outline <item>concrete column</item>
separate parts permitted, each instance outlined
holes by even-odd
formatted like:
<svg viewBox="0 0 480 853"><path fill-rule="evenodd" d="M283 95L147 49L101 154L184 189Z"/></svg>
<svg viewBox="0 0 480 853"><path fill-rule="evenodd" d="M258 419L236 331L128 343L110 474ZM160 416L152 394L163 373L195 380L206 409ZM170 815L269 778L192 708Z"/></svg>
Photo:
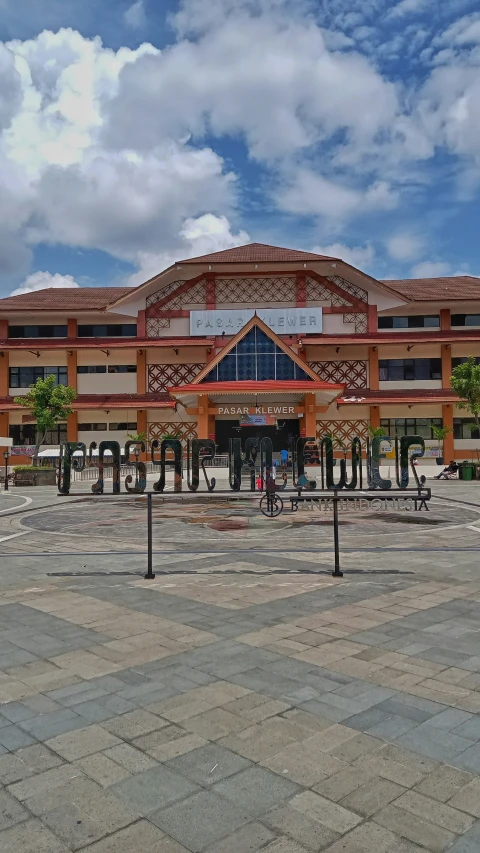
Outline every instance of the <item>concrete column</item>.
<svg viewBox="0 0 480 853"><path fill-rule="evenodd" d="M143 395L147 393L147 374L146 349L137 350L137 395Z"/></svg>
<svg viewBox="0 0 480 853"><path fill-rule="evenodd" d="M306 437L312 437L316 438L316 399L314 393L307 393L304 398L305 414L304 424L306 433Z"/></svg>
<svg viewBox="0 0 480 853"><path fill-rule="evenodd" d="M376 305L369 305L367 315L367 329L368 333L374 333L378 331L378 314Z"/></svg>
<svg viewBox="0 0 480 853"><path fill-rule="evenodd" d="M198 395L198 410L197 433L198 438L205 439L209 437L209 427L208 404L208 395Z"/></svg>
<svg viewBox="0 0 480 853"><path fill-rule="evenodd" d="M450 381L452 373L452 363L451 346L446 344L442 344L441 347L442 375L442 388L450 388Z"/></svg>
<svg viewBox="0 0 480 853"><path fill-rule="evenodd" d="M441 331L449 331L451 328L451 313L449 308L445 308L440 310L440 327Z"/></svg>
<svg viewBox="0 0 480 853"><path fill-rule="evenodd" d="M9 396L9 351L3 351L0 355L0 398Z"/></svg>
<svg viewBox="0 0 480 853"><path fill-rule="evenodd" d="M447 464L455 458L453 427L453 404L444 404L442 407L442 414L443 426L451 428L451 432L446 436L443 442L443 456Z"/></svg>
<svg viewBox="0 0 480 853"><path fill-rule="evenodd" d="M67 441L72 442L78 441L78 412L75 411L67 417Z"/></svg>
<svg viewBox="0 0 480 853"><path fill-rule="evenodd" d="M146 310L142 310L138 312L137 321L137 337L141 339L146 337Z"/></svg>
<svg viewBox="0 0 480 853"><path fill-rule="evenodd" d="M9 436L9 412L0 412L0 436L7 437ZM0 446L0 450L2 451L6 448L4 446ZM1 457L1 461L3 461L3 457Z"/></svg>
<svg viewBox="0 0 480 853"><path fill-rule="evenodd" d="M380 415L379 406L370 406L370 424L372 428L376 428L380 426Z"/></svg>
<svg viewBox="0 0 480 853"><path fill-rule="evenodd" d="M369 386L370 390L379 390L379 366L378 347L369 347Z"/></svg>
<svg viewBox="0 0 480 853"><path fill-rule="evenodd" d="M67 335L69 339L76 339L78 336L78 323L76 318L67 318Z"/></svg>
<svg viewBox="0 0 480 853"><path fill-rule="evenodd" d="M5 318L1 318L0 321L0 340L7 340L8 338L8 320Z"/></svg>
<svg viewBox="0 0 480 853"><path fill-rule="evenodd" d="M137 434L145 433L148 441L147 410L141 409L137 411ZM140 453L139 460L145 462L147 459L147 453L144 454Z"/></svg>
<svg viewBox="0 0 480 853"><path fill-rule="evenodd" d="M67 352L67 379L68 385L72 387L76 390L78 389L77 368L77 350L71 350Z"/></svg>

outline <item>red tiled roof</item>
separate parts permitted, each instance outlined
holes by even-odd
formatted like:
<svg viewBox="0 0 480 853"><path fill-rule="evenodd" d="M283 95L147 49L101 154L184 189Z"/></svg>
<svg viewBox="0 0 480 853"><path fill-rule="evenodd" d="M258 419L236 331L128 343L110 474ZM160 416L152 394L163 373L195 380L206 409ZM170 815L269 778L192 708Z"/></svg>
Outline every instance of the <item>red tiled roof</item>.
<svg viewBox="0 0 480 853"><path fill-rule="evenodd" d="M73 339L63 338L47 339L43 338L17 339L0 340L0 350L62 350L69 349L73 350L106 348L111 349L138 349L150 347L166 347L175 348L188 346L199 347L214 347L216 342L207 338L140 338L131 337L127 338L81 338Z"/></svg>
<svg viewBox="0 0 480 853"><path fill-rule="evenodd" d="M405 389L380 390L376 391L365 389L347 389L337 401L340 405L377 405L393 403L427 403L440 402L455 403L459 399L454 393L452 389L429 389L421 388L417 390Z"/></svg>
<svg viewBox="0 0 480 853"><path fill-rule="evenodd" d="M194 384L172 387L168 389L169 393L176 394L190 393L201 394L216 394L269 393L312 392L326 390L334 390L343 391L345 384L338 384L321 381L307 380L276 381L269 380L267 381L241 381L219 382L203 382L199 384Z"/></svg>
<svg viewBox="0 0 480 853"><path fill-rule="evenodd" d="M339 259L313 253L258 243L253 243L247 245L216 252L202 256L182 260L176 263L180 264L211 263L283 263L331 260L339 260Z"/></svg>
<svg viewBox="0 0 480 853"><path fill-rule="evenodd" d="M31 311L42 310L60 311L65 310L79 310L104 309L111 303L135 289L126 287L80 287L78 288L49 288L15 296L10 296L0 300L0 311L9 310L27 310Z"/></svg>
<svg viewBox="0 0 480 853"><path fill-rule="evenodd" d="M480 277L466 276L459 276L401 280L384 280L384 284L406 297L415 301L447 301L475 299L480 301Z"/></svg>
<svg viewBox="0 0 480 853"><path fill-rule="evenodd" d="M106 395L98 394L78 395L72 404L73 410L96 409L131 409L154 408L175 408L175 402L167 393L151 393L142 395L132 394L116 394ZM8 411L17 410L21 410L23 407L15 403L13 397L0 397L0 410Z"/></svg>
<svg viewBox="0 0 480 853"><path fill-rule="evenodd" d="M387 344L418 344L460 342L471 342L480 341L480 330L465 331L461 330L429 332L427 328L417 332L391 333L379 332L364 334L305 336L300 339L303 346L324 345L331 345L340 346L353 343L370 345Z"/></svg>

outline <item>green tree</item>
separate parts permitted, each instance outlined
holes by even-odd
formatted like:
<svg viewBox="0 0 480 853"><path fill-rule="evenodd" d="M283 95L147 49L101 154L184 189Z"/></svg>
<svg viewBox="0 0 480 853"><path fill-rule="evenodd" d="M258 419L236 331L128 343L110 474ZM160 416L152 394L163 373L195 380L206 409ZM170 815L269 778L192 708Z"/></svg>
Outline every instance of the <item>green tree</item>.
<svg viewBox="0 0 480 853"><path fill-rule="evenodd" d="M387 435L387 432L384 427L379 426L377 427L373 427L370 423L368 426L369 433L371 438L379 437L383 437Z"/></svg>
<svg viewBox="0 0 480 853"><path fill-rule="evenodd" d="M450 383L453 390L462 401L457 404L458 408L468 410L474 418L476 427L480 429L480 365L476 364L476 359L472 356L464 363L459 365L453 369Z"/></svg>
<svg viewBox="0 0 480 853"><path fill-rule="evenodd" d="M432 425L432 430L434 438L438 441L441 453L440 454L443 459L443 443L445 438L448 434L452 432L451 427L447 426L440 426Z"/></svg>
<svg viewBox="0 0 480 853"><path fill-rule="evenodd" d="M70 386L57 385L55 375L49 375L44 379L38 379L35 384L30 386L29 392L25 395L14 398L14 402L27 409L36 421L36 445L33 460L37 462L40 448L43 444L46 432L56 427L59 422L65 420L72 412L71 404L76 396L76 390Z"/></svg>

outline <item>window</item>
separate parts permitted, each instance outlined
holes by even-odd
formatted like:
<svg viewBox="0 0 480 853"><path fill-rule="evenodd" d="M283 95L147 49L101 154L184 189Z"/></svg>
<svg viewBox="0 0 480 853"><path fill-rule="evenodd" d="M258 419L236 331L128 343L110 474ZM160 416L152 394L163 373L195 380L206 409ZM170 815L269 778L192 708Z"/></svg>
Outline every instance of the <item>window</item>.
<svg viewBox="0 0 480 853"><path fill-rule="evenodd" d="M9 326L8 334L9 338L44 338L67 337L68 332L67 325L34 325L30 326Z"/></svg>
<svg viewBox="0 0 480 853"><path fill-rule="evenodd" d="M137 369L136 365L108 365L108 374L125 373L136 373Z"/></svg>
<svg viewBox="0 0 480 853"><path fill-rule="evenodd" d="M104 325L78 325L78 337L98 337L102 338L109 337L135 337L137 333L137 328L136 324L108 324Z"/></svg>
<svg viewBox="0 0 480 853"><path fill-rule="evenodd" d="M440 380L442 376L441 358L432 358L430 359L392 359L379 361L379 379L382 381L407 381L430 380Z"/></svg>
<svg viewBox="0 0 480 853"><path fill-rule="evenodd" d="M78 425L78 431L107 431L107 423L82 423Z"/></svg>
<svg viewBox="0 0 480 853"><path fill-rule="evenodd" d="M281 349L260 329L254 327L245 336L218 364L205 378L204 382L227 381L304 380L311 381L310 377L296 363L292 358Z"/></svg>
<svg viewBox="0 0 480 853"><path fill-rule="evenodd" d="M440 328L440 317L436 315L427 316L419 315L414 315L410 316L378 316L378 329L398 329L421 328Z"/></svg>
<svg viewBox="0 0 480 853"><path fill-rule="evenodd" d="M432 431L432 426L442 426L442 418L428 418L424 419L418 418L402 418L400 419L381 419L380 424L386 431L388 436L393 438L408 435L418 435L426 439L431 440L435 438Z"/></svg>
<svg viewBox="0 0 480 853"><path fill-rule="evenodd" d="M24 424L20 425L11 425L9 429L9 435L13 440L14 444L19 445L35 444L37 429L36 424ZM46 432L43 444L56 446L67 441L67 428L66 423L60 423L54 428Z"/></svg>
<svg viewBox="0 0 480 853"><path fill-rule="evenodd" d="M476 426L474 418L470 417L471 418L454 418L454 439L480 439L480 431Z"/></svg>
<svg viewBox="0 0 480 853"><path fill-rule="evenodd" d="M468 357L454 357L456 358L452 358L452 369L468 361ZM476 364L480 364L480 357L475 357L475 360Z"/></svg>
<svg viewBox="0 0 480 853"><path fill-rule="evenodd" d="M62 367L33 366L31 367L10 367L10 388L27 388L36 383L37 379L44 379L50 375L56 376L56 384L67 385L67 367Z"/></svg>
<svg viewBox="0 0 480 853"><path fill-rule="evenodd" d="M137 422L120 422L118 423L109 423L109 431L121 431L136 432L137 428Z"/></svg>
<svg viewBox="0 0 480 853"><path fill-rule="evenodd" d="M77 374L93 374L97 373L100 374L104 374L108 371L105 365L101 366L95 366L89 365L87 366L77 366Z"/></svg>
<svg viewBox="0 0 480 853"><path fill-rule="evenodd" d="M451 317L451 327L460 326L480 326L480 315L470 314L453 314Z"/></svg>

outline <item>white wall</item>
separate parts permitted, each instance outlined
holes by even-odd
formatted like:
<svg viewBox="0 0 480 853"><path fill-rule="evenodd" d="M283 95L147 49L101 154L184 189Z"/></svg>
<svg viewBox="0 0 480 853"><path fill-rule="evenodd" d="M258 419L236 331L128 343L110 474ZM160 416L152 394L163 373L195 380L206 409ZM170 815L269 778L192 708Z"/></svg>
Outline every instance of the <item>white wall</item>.
<svg viewBox="0 0 480 853"><path fill-rule="evenodd" d="M123 373L119 374L103 373L98 374L77 374L77 382L78 394L111 394L136 393L137 387L137 373Z"/></svg>

